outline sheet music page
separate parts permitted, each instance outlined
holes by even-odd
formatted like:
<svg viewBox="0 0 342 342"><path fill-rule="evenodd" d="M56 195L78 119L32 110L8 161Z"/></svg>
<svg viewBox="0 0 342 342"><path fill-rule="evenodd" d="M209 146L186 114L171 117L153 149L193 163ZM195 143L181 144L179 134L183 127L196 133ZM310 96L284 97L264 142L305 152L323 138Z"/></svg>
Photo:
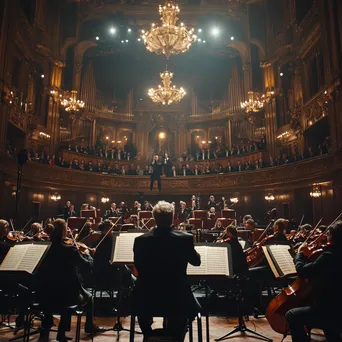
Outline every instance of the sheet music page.
<svg viewBox="0 0 342 342"><path fill-rule="evenodd" d="M133 249L135 238L141 235L143 235L143 233L127 233L125 234L120 234L120 235L116 237L114 255L112 262L122 262L133 263L134 261L134 256Z"/></svg>
<svg viewBox="0 0 342 342"><path fill-rule="evenodd" d="M20 245L20 244L12 247L8 252L8 253L0 266L0 271L12 271L17 270L18 265L19 265L23 258L27 250L29 245L24 245L26 244Z"/></svg>
<svg viewBox="0 0 342 342"><path fill-rule="evenodd" d="M194 266L190 264L188 264L187 269L187 274L190 275L206 275L207 269L207 251L209 247L205 246L195 246L195 250L200 254L201 258L201 265L199 266Z"/></svg>
<svg viewBox="0 0 342 342"><path fill-rule="evenodd" d="M206 247L208 248L207 255L207 275L224 275L229 276L228 257L227 248L219 247Z"/></svg>
<svg viewBox="0 0 342 342"><path fill-rule="evenodd" d="M29 273L33 273L48 247L48 245L42 245L35 244L27 246L29 247L26 251L17 268L18 271L25 271Z"/></svg>
<svg viewBox="0 0 342 342"><path fill-rule="evenodd" d="M293 258L289 251L290 247L287 245L270 245L269 248L280 269L284 275L295 274L297 273L296 270L293 260Z"/></svg>
<svg viewBox="0 0 342 342"><path fill-rule="evenodd" d="M246 243L247 242L243 240L239 240L240 246L241 244L242 249L245 249Z"/></svg>

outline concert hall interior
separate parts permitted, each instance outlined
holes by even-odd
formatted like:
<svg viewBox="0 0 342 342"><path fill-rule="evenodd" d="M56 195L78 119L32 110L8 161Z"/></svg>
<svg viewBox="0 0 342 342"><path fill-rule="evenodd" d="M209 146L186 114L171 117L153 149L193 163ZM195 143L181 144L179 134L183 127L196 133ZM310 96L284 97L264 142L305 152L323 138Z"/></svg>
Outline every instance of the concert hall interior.
<svg viewBox="0 0 342 342"><path fill-rule="evenodd" d="M112 341L211 341L257 339L268 341L342 341L342 94L340 86L342 70L342 0L1 0L0 6L0 341Z"/></svg>

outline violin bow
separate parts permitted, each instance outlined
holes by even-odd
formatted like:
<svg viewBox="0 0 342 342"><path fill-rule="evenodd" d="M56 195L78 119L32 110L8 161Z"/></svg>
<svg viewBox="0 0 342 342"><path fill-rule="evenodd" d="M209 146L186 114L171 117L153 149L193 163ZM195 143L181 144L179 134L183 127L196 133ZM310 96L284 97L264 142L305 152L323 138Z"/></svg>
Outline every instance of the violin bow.
<svg viewBox="0 0 342 342"><path fill-rule="evenodd" d="M307 243L308 239L309 240L316 230L321 223L323 219L323 217L321 217L321 218L316 225L312 230L309 235L305 240L304 243Z"/></svg>
<svg viewBox="0 0 342 342"><path fill-rule="evenodd" d="M304 220L305 215L303 213L301 220L299 224L298 229L299 230L302 225L302 224Z"/></svg>
<svg viewBox="0 0 342 342"><path fill-rule="evenodd" d="M88 221L89 220L86 220L79 232L77 234L76 240L77 240L83 230L86 225Z"/></svg>
<svg viewBox="0 0 342 342"><path fill-rule="evenodd" d="M252 246L253 247L261 240L262 240L264 236L265 236L268 231L270 227L273 223L272 221L271 221L260 236L257 241L254 242Z"/></svg>
<svg viewBox="0 0 342 342"><path fill-rule="evenodd" d="M77 249L79 252L79 246L78 246L74 237L70 228L68 227L67 226L67 231L69 231L71 236L71 238L73 241L74 245Z"/></svg>
<svg viewBox="0 0 342 342"><path fill-rule="evenodd" d="M108 231L99 242L96 246L95 249L95 250L99 247L110 232L112 232L113 228L116 226L120 219L122 219L122 217L121 217L117 218L117 219L115 223L113 223L113 225L112 229L109 229Z"/></svg>
<svg viewBox="0 0 342 342"><path fill-rule="evenodd" d="M23 229L24 232L25 230L25 229L30 222L32 221L33 217L31 217L25 225ZM26 234L23 235L26 236L31 232L31 228Z"/></svg>
<svg viewBox="0 0 342 342"><path fill-rule="evenodd" d="M342 211L329 226L322 232L321 233L312 243L316 243L322 235L328 232L332 226L334 224L339 220L342 215Z"/></svg>
<svg viewBox="0 0 342 342"><path fill-rule="evenodd" d="M13 232L15 232L15 230L12 218L10 218L9 222L10 220L10 225Z"/></svg>

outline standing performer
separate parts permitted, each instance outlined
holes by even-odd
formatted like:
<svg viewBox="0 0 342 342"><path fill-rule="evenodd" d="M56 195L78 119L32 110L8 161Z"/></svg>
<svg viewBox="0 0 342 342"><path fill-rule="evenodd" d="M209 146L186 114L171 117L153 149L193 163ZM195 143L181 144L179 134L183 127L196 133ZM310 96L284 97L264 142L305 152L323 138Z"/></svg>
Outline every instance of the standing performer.
<svg viewBox="0 0 342 342"><path fill-rule="evenodd" d="M152 170L150 186L150 190L152 191L154 182L157 181L158 185L158 189L160 193L161 189L161 179L162 169L162 165L159 161L159 156L157 155L155 155L152 162L151 167L152 165Z"/></svg>

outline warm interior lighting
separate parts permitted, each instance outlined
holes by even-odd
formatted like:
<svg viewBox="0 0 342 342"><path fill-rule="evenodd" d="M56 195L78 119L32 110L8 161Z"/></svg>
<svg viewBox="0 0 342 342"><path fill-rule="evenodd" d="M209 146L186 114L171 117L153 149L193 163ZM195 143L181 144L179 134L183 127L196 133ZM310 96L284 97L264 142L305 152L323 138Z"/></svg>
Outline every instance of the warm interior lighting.
<svg viewBox="0 0 342 342"><path fill-rule="evenodd" d="M270 194L265 196L265 200L269 202L276 200L275 199L274 195Z"/></svg>
<svg viewBox="0 0 342 342"><path fill-rule="evenodd" d="M311 193L310 191L310 196L314 198L318 198L322 196L322 193L320 184L313 184L313 187Z"/></svg>
<svg viewBox="0 0 342 342"><path fill-rule="evenodd" d="M235 204L239 202L237 201L239 201L237 197L231 197L230 200L230 202Z"/></svg>
<svg viewBox="0 0 342 342"><path fill-rule="evenodd" d="M66 111L69 112L78 112L85 107L85 103L83 101L79 100L77 100L77 91L72 89L70 98L68 99L63 99L61 103L62 106L64 106Z"/></svg>
<svg viewBox="0 0 342 342"><path fill-rule="evenodd" d="M43 132L41 132L39 133L40 137L49 139L50 137L51 136Z"/></svg>
<svg viewBox="0 0 342 342"><path fill-rule="evenodd" d="M290 136L290 132L287 131L282 133L278 136L277 135L277 139L289 138L288 137Z"/></svg>
<svg viewBox="0 0 342 342"><path fill-rule="evenodd" d="M116 29L113 27L111 27L109 31L111 34L115 34L116 33Z"/></svg>
<svg viewBox="0 0 342 342"><path fill-rule="evenodd" d="M60 200L61 200L61 196L57 194L55 194L51 196L51 200L55 201L56 202Z"/></svg>
<svg viewBox="0 0 342 342"><path fill-rule="evenodd" d="M215 27L211 29L211 35L215 37L219 35L220 31L219 28Z"/></svg>
<svg viewBox="0 0 342 342"><path fill-rule="evenodd" d="M241 103L241 108L244 109L245 109L246 113L259 112L264 106L265 101L262 97L260 98L258 93L252 92L254 91L249 91L248 94L248 101L242 102Z"/></svg>
<svg viewBox="0 0 342 342"><path fill-rule="evenodd" d="M161 138L161 140L165 139L166 135L165 132L160 132L158 136L160 140Z"/></svg>
<svg viewBox="0 0 342 342"><path fill-rule="evenodd" d="M102 203L107 203L111 200L107 197L102 197L101 200Z"/></svg>

